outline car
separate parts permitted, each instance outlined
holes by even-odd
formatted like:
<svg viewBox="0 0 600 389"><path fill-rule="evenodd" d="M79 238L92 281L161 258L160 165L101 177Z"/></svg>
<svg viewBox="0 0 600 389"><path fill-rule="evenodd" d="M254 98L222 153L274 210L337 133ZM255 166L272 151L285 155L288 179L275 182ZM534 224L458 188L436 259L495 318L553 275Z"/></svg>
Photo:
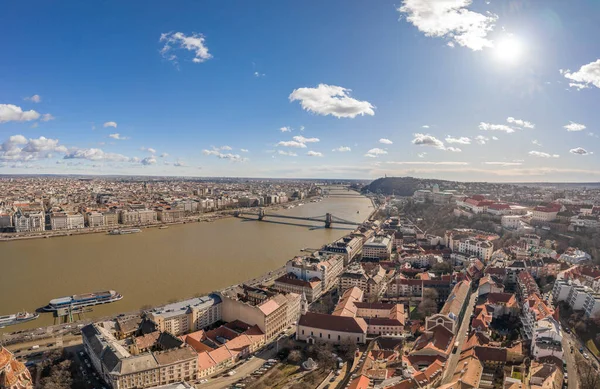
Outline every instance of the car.
<svg viewBox="0 0 600 389"><path fill-rule="evenodd" d="M569 373L565 372L564 377L565 380L569 379L568 378L568 374Z"/></svg>
<svg viewBox="0 0 600 389"><path fill-rule="evenodd" d="M330 382L334 382L336 379L336 377L334 376L328 381Z"/></svg>
<svg viewBox="0 0 600 389"><path fill-rule="evenodd" d="M590 359L589 355L585 352L584 351L583 356L586 360L589 360Z"/></svg>
<svg viewBox="0 0 600 389"><path fill-rule="evenodd" d="M82 351L80 351L79 354L80 356L84 356L84 352Z"/></svg>
<svg viewBox="0 0 600 389"><path fill-rule="evenodd" d="M202 379L198 382L201 384L208 382L208 379Z"/></svg>

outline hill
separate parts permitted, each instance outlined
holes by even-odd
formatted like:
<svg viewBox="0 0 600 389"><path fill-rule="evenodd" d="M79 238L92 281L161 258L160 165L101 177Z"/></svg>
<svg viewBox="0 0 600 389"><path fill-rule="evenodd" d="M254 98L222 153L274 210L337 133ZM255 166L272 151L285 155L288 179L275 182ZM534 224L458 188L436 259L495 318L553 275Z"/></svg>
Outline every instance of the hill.
<svg viewBox="0 0 600 389"><path fill-rule="evenodd" d="M436 183L441 186L449 183L449 181L429 179L422 179L411 177L383 177L375 180L368 185L362 188L362 192L364 193L368 191L374 193L386 195L407 196L412 196L415 191L419 189L429 188Z"/></svg>

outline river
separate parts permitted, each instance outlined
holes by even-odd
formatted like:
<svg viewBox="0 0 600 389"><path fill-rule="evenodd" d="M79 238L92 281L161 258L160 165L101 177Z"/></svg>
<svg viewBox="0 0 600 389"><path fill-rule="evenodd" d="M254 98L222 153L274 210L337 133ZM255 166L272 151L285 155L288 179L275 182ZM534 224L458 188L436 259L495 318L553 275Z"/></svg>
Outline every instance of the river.
<svg viewBox="0 0 600 389"><path fill-rule="evenodd" d="M114 289L125 296L119 302L93 307L93 312L84 315L89 318L136 310L147 305L155 306L171 301L202 294L251 279L283 265L303 248L317 248L350 232L354 227L346 225L325 229L321 224L287 219L275 219L262 221L225 218L213 222L193 223L171 226L167 229L148 228L137 234L114 236L99 233L74 236L0 242L0 315L15 313L22 310L33 311L47 304L50 299L79 293ZM329 212L342 219L362 222L373 210L370 199L344 190L332 190L330 196L317 203L307 202L302 206L274 211L266 211L295 216L319 216ZM51 313L43 313L37 320L0 330L6 332L54 324L54 320Z"/></svg>

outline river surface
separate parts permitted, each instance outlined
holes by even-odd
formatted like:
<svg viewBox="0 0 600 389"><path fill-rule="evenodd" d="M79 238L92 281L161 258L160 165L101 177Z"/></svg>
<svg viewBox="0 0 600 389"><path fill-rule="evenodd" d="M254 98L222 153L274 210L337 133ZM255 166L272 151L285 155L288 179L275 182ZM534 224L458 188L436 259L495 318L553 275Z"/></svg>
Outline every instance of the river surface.
<svg viewBox="0 0 600 389"><path fill-rule="evenodd" d="M216 290L257 277L283 265L303 248L318 248L350 232L355 227L338 225L326 230L322 224L288 219L273 219L263 221L226 218L212 222L192 223L171 226L167 229L150 228L136 234L112 236L103 233L51 238L0 242L0 315L15 313L22 310L33 311L47 304L50 299L74 294L114 289L125 297L118 302L93 307L93 312L87 313L83 317L96 317L136 310L148 305L154 306ZM371 200L345 190L332 190L330 196L317 203L309 202L291 209L265 210L267 212L306 217L323 215L328 212L339 218L362 222L373 210ZM0 330L6 332L54 324L52 313L43 313L37 320Z"/></svg>

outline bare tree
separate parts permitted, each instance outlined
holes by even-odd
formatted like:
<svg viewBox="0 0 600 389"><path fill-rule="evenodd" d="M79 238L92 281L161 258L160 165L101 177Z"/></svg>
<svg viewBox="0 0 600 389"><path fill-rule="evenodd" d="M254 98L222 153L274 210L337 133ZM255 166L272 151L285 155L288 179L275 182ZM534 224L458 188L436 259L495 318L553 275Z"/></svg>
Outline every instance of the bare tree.
<svg viewBox="0 0 600 389"><path fill-rule="evenodd" d="M293 364L297 364L301 362L302 360L302 353L298 350L291 350L287 358L288 362Z"/></svg>
<svg viewBox="0 0 600 389"><path fill-rule="evenodd" d="M600 388L600 374L594 369L592 367L589 363L579 364L580 380L580 389L596 389Z"/></svg>

